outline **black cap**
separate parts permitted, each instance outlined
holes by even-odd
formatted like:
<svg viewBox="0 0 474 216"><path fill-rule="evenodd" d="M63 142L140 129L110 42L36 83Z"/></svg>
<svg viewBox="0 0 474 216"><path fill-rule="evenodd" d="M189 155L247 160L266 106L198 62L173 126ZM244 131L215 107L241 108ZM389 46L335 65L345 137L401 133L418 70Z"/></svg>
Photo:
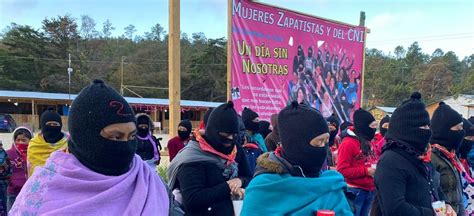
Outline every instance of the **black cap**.
<svg viewBox="0 0 474 216"><path fill-rule="evenodd" d="M192 129L192 124L190 120L186 119L184 120L183 120L179 123L178 127L181 126L187 129L187 131L191 131Z"/></svg>
<svg viewBox="0 0 474 216"><path fill-rule="evenodd" d="M316 110L303 104L294 101L281 111L278 116L278 128L282 145L282 156L293 165L301 167L306 175L313 176L317 176L326 158L327 152L327 145L324 147L315 147L310 145L310 141L318 136L329 132L327 123L323 116Z"/></svg>
<svg viewBox="0 0 474 216"><path fill-rule="evenodd" d="M370 129L370 124L375 121L375 119L371 113L367 111L362 109L359 109L354 112L353 118L355 131L355 132L358 136L363 138L367 140L367 141L371 141L374 137L376 130L377 129L371 128Z"/></svg>
<svg viewBox="0 0 474 216"><path fill-rule="evenodd" d="M48 109L42 113L41 117L40 118L40 127L43 128L46 124L47 122L51 121L58 122L62 128L62 121L61 116L57 113L53 107L48 107Z"/></svg>
<svg viewBox="0 0 474 216"><path fill-rule="evenodd" d="M419 154L423 154L425 151L431 136L431 131L426 129L421 129L422 126L430 125L429 115L425 108L425 104L421 100L421 94L418 92L414 92L409 99L405 101L399 106L397 108L392 115L389 122L389 128L386 135L386 138L406 143L413 147L417 152Z"/></svg>
<svg viewBox="0 0 474 216"><path fill-rule="evenodd" d="M465 133L462 131L452 131L451 127L455 126L463 122L462 116L448 105L443 102L440 102L438 107L433 114L431 121L432 136L430 142L433 144L438 144L442 145L451 150L454 149L458 149L462 141L464 134L460 134L459 132Z"/></svg>
<svg viewBox="0 0 474 216"><path fill-rule="evenodd" d="M232 140L225 140L223 141L223 137L218 133L222 132L235 135L239 133L238 116L231 101L221 105L213 110L209 118L207 126L206 124L205 134L204 136L206 141L216 150L220 152L225 154L229 154L233 148L233 146L228 148L223 145L223 142L229 142L226 144L232 144Z"/></svg>
<svg viewBox="0 0 474 216"><path fill-rule="evenodd" d="M107 175L119 175L128 171L136 150L136 142L123 142L113 141L103 138L100 133L107 126L118 123L126 123L131 122L135 123L135 116L133 110L124 98L116 91L101 80L94 80L92 84L84 88L75 99L72 103L68 122L71 139L69 143L69 151L84 165L94 171Z"/></svg>

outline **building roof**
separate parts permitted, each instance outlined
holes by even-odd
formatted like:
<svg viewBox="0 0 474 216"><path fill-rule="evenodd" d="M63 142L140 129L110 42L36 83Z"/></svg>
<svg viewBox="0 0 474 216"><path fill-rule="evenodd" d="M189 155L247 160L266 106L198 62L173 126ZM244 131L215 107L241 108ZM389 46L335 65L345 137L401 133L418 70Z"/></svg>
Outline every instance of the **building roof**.
<svg viewBox="0 0 474 216"><path fill-rule="evenodd" d="M17 98L21 99L52 100L58 100L69 101L69 95L70 94L58 93L32 92L22 91L12 91L0 90L0 98L7 98L12 99ZM169 106L169 99L151 98L126 97L125 97L128 103L133 104L157 105L162 106ZM196 101L190 100L181 100L181 106L186 107L217 107L223 103L215 102ZM76 98L77 94L71 94L70 99L73 100Z"/></svg>
<svg viewBox="0 0 474 216"><path fill-rule="evenodd" d="M434 102L427 105L427 107L437 104L442 101L445 101L452 98L459 98L459 97L463 98L466 103L469 103L467 104L464 106L471 106L468 104L471 103L474 101L474 95L458 94L460 95L453 96L449 96L442 99Z"/></svg>
<svg viewBox="0 0 474 216"><path fill-rule="evenodd" d="M379 106L375 106L375 108L376 108L383 111L384 112L388 114L390 114L394 112L396 108L397 107L387 107Z"/></svg>

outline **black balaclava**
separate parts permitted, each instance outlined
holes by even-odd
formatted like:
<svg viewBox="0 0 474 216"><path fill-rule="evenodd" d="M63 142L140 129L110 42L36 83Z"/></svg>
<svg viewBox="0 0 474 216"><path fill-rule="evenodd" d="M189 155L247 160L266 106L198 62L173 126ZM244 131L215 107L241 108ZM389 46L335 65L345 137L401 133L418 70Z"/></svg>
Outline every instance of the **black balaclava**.
<svg viewBox="0 0 474 216"><path fill-rule="evenodd" d="M192 131L192 125L190 120L184 119L186 120L182 120L179 124L178 127L181 126L187 129L187 131L179 131L178 129L178 136L179 136L181 140L187 140L189 138Z"/></svg>
<svg viewBox="0 0 474 216"><path fill-rule="evenodd" d="M92 84L83 89L72 103L69 115L69 128L71 136L68 147L70 152L85 166L94 171L105 175L116 176L121 175L129 171L137 147L137 143L135 139L127 141L115 141L104 138L100 134L103 129L111 124L135 122L135 117L132 109L125 99L116 91L101 80L95 80Z"/></svg>
<svg viewBox="0 0 474 216"><path fill-rule="evenodd" d="M62 121L60 116L56 111L55 113L54 108L50 107L44 112L43 112L40 118L40 123L42 135L44 139L47 143L51 143L53 144L61 140L64 136L64 135L61 130L62 128ZM46 125L46 123L51 121L58 122L60 126L52 126Z"/></svg>
<svg viewBox="0 0 474 216"><path fill-rule="evenodd" d="M149 117L145 115L141 115L137 117L137 131L137 135L143 138L147 137L150 133L150 122L151 124ZM146 124L147 126L147 128L142 128L138 127L138 125L142 125L140 124Z"/></svg>
<svg viewBox="0 0 474 216"><path fill-rule="evenodd" d="M460 158L466 159L468 154L471 150L474 143L474 141L463 139L461 146L459 150L459 155L462 157ZM465 133L465 137L472 136L474 136L474 127L467 119L463 119L463 129Z"/></svg>
<svg viewBox="0 0 474 216"><path fill-rule="evenodd" d="M242 118L244 122L246 129L251 131L254 132L258 132L260 126L258 122L255 122L253 121L254 119L259 117L259 115L257 113L247 107L246 106L242 112Z"/></svg>
<svg viewBox="0 0 474 216"><path fill-rule="evenodd" d="M204 118L203 121L204 125L206 126L208 122L209 117L213 110L213 108L209 108L206 112L203 117Z"/></svg>
<svg viewBox="0 0 474 216"><path fill-rule="evenodd" d="M262 120L262 121L259 122L259 128L258 133L262 135L264 139L269 133L273 132L270 129L270 122Z"/></svg>
<svg viewBox="0 0 474 216"><path fill-rule="evenodd" d="M328 125L331 125L336 127L336 130L334 131L330 131L329 146L333 146L336 137L339 132L339 122L338 117L334 114L331 115L331 116L327 118Z"/></svg>
<svg viewBox="0 0 474 216"><path fill-rule="evenodd" d="M381 119L379 127L379 132L380 130L381 135L385 137L385 135L388 130L389 129L386 129L382 127L384 125L382 124L389 123L390 119L390 116L386 115L385 117Z"/></svg>
<svg viewBox="0 0 474 216"><path fill-rule="evenodd" d="M440 102L439 106L434 112L431 120L431 124L432 136L430 142L432 144L439 144L445 147L449 150L454 150L458 151L464 137L464 130L456 131L451 130L451 127L455 126L463 122L462 116L448 105L443 102Z"/></svg>
<svg viewBox="0 0 474 216"><path fill-rule="evenodd" d="M330 53L328 52L326 52L326 62L329 63L330 59Z"/></svg>
<svg viewBox="0 0 474 216"><path fill-rule="evenodd" d="M366 140L366 141L370 141L374 138L376 130L376 128L372 128L371 129L370 124L375 121L375 119L371 113L367 111L362 109L359 109L354 112L354 114L353 118L355 131L354 131L357 136L362 138Z"/></svg>
<svg viewBox="0 0 474 216"><path fill-rule="evenodd" d="M310 47L308 49L308 56L310 59L313 55L313 49L314 48Z"/></svg>
<svg viewBox="0 0 474 216"><path fill-rule="evenodd" d="M390 125L385 137L387 139L398 141L408 144L416 150L418 154L422 155L425 152L431 136L431 130L427 129L423 129L419 128L430 124L429 114L425 109L425 104L421 100L421 94L418 92L414 92L409 99L405 101L395 110L390 119L389 124Z"/></svg>
<svg viewBox="0 0 474 216"><path fill-rule="evenodd" d="M223 131L224 133L233 134L235 138L239 132L238 125L238 117L236 112L233 107L233 103L229 101L229 102L221 105L213 110L209 118L208 123L206 126L204 138L214 149L222 153L227 155L231 153L234 148L235 144L234 139L229 139L218 134ZM224 146L224 144L230 144L229 147Z"/></svg>
<svg viewBox="0 0 474 216"><path fill-rule="evenodd" d="M294 101L281 111L278 116L278 128L282 145L282 157L294 166L299 166L307 177L317 177L326 158L327 154L327 144L322 147L317 147L310 145L310 141L318 136L329 132L326 120L324 118L319 112L314 109L303 104Z"/></svg>

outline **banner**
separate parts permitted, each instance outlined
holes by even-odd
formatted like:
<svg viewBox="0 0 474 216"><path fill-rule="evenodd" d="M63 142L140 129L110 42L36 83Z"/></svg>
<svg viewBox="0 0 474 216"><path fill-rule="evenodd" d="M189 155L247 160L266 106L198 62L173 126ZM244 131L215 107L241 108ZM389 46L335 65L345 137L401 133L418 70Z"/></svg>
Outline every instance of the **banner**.
<svg viewBox="0 0 474 216"><path fill-rule="evenodd" d="M341 121L350 121L353 112L360 107L362 67L364 48L364 27L353 26L310 16L245 0L233 0L232 11L232 40L231 91L236 110L240 113L246 106L259 113L261 119L268 119L294 100L304 103L317 109L326 117L336 114Z"/></svg>

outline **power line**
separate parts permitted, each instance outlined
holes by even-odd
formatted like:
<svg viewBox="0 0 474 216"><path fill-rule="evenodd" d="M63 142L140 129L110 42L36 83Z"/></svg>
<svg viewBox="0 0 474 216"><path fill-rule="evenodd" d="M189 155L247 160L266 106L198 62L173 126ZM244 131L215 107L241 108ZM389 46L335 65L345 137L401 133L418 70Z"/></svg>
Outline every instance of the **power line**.
<svg viewBox="0 0 474 216"><path fill-rule="evenodd" d="M447 37L457 36L466 35L470 35L474 34L474 32L468 32L464 33L448 34L442 35L438 35L424 36L418 37L404 38L392 39L376 41L372 41L372 43L382 42L393 41L408 40L424 39L430 38Z"/></svg>
<svg viewBox="0 0 474 216"><path fill-rule="evenodd" d="M51 61L55 61L68 62L68 60L64 59L53 58L37 57L12 56L0 56L0 58L8 58L23 59L40 60ZM139 62L125 61L124 64L128 64L147 65L166 65L168 64L167 60L166 62L159 61L155 62ZM99 63L118 64L122 63L119 61L114 61L94 60L75 60L71 59L71 62L80 62ZM185 64L183 62L182 66L190 65L201 66L226 66L225 62L221 64L216 63L202 64L195 64L191 63ZM153 61L155 60L149 59L146 60ZM145 59L143 58L137 58L140 59Z"/></svg>

